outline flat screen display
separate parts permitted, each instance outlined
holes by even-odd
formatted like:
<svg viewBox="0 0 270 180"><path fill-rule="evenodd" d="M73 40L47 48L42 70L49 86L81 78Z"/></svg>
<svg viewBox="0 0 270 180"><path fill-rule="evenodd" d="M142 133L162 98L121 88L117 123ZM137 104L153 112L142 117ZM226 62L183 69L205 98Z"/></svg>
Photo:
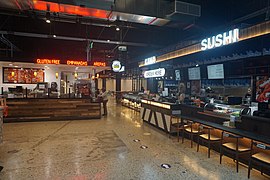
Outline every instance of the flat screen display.
<svg viewBox="0 0 270 180"><path fill-rule="evenodd" d="M193 68L188 68L188 74L189 80L200 80L201 79L200 72L200 67L197 67Z"/></svg>
<svg viewBox="0 0 270 180"><path fill-rule="evenodd" d="M215 64L217 65L213 65L207 66L208 78L209 79L224 79L224 69L223 64Z"/></svg>
<svg viewBox="0 0 270 180"><path fill-rule="evenodd" d="M181 79L181 77L180 70L175 70L175 80L180 81Z"/></svg>

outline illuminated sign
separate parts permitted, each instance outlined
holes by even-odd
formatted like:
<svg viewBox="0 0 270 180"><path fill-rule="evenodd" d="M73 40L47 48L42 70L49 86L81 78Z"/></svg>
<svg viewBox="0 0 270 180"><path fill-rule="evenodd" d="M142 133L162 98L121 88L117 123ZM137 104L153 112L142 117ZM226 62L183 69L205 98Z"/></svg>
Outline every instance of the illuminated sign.
<svg viewBox="0 0 270 180"><path fill-rule="evenodd" d="M60 64L60 60L54 59L38 59L36 60L37 64Z"/></svg>
<svg viewBox="0 0 270 180"><path fill-rule="evenodd" d="M95 62L94 61L93 66L104 67L106 66L106 63L104 62Z"/></svg>
<svg viewBox="0 0 270 180"><path fill-rule="evenodd" d="M116 60L114 62L113 60L112 67L113 71L116 72L123 72L125 68L126 67L122 66L120 61Z"/></svg>
<svg viewBox="0 0 270 180"><path fill-rule="evenodd" d="M164 68L160 68L158 69L146 71L144 73L144 78L148 78L159 77L163 77L165 74L165 69Z"/></svg>
<svg viewBox="0 0 270 180"><path fill-rule="evenodd" d="M206 50L215 48L234 43L239 41L239 29L233 29L235 30L231 30L228 32L224 32L223 34L219 34L211 38L203 39L201 42L201 50Z"/></svg>
<svg viewBox="0 0 270 180"><path fill-rule="evenodd" d="M145 59L145 63L143 64L148 65L156 63L156 56L155 56Z"/></svg>
<svg viewBox="0 0 270 180"><path fill-rule="evenodd" d="M119 46L118 49L120 51L127 51L127 46Z"/></svg>
<svg viewBox="0 0 270 180"><path fill-rule="evenodd" d="M87 61L77 61L71 60L67 60L66 64L69 65L82 66L87 66L88 65Z"/></svg>

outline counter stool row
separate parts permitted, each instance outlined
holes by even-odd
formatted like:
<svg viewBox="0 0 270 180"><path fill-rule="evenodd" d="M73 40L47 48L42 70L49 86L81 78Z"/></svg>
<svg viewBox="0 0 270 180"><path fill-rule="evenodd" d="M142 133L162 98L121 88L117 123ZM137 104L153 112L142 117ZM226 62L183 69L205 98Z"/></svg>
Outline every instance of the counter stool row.
<svg viewBox="0 0 270 180"><path fill-rule="evenodd" d="M222 163L222 159L223 155L233 158L236 162L236 170L238 173L239 167L239 156L247 154L249 155L248 174L248 179L250 176L250 171L255 165L261 168L261 174L263 174L263 170L266 169L270 170L270 154L265 152L270 152L270 146L256 141L251 140L250 147L240 144L240 142L244 137L223 131L222 132L220 137L211 132L214 131L214 128L204 125L193 122L189 120L185 120L181 121L180 118L172 116L170 122L170 132L177 132L178 143L180 138L179 136L181 131L182 143L184 143L184 138L186 134L191 142L191 149L193 146L194 136L197 136L197 151L198 153L200 144L206 144L208 149L208 158L210 158L210 152L212 148L212 144L220 144L220 164ZM169 133L169 137L172 135Z"/></svg>

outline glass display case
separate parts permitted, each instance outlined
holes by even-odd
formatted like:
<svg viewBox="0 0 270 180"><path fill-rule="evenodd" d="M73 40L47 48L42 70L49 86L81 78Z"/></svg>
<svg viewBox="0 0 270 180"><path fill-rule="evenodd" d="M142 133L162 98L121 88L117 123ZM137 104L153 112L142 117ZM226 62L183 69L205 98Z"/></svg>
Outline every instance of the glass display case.
<svg viewBox="0 0 270 180"><path fill-rule="evenodd" d="M246 108L240 105L230 105L214 103L206 103L204 107L204 112L210 115L219 116L223 118L230 119L232 115L233 116L237 119L239 118L242 113L243 113ZM248 113L247 111L246 113Z"/></svg>

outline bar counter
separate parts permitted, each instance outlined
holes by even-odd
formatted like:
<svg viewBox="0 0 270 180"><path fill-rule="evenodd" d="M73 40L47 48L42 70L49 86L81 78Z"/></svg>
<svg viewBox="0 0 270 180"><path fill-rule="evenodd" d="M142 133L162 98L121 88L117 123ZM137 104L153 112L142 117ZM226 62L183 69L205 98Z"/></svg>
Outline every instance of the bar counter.
<svg viewBox="0 0 270 180"><path fill-rule="evenodd" d="M143 121L152 125L159 129L160 129L166 132L171 132L170 125L172 115L173 116L179 115L181 114L180 105L164 102L165 103L150 100L142 99L141 102L140 116Z"/></svg>
<svg viewBox="0 0 270 180"><path fill-rule="evenodd" d="M11 98L7 100L8 112L8 116L4 118L4 122L13 122L36 121L60 120L72 120L89 119L97 119L101 118L101 106L99 102L91 102L91 99L83 98L39 98L41 99L35 98Z"/></svg>
<svg viewBox="0 0 270 180"><path fill-rule="evenodd" d="M227 116L217 115L203 110L205 109L203 108L191 105L182 104L178 104L180 105L163 102L164 103L148 100L142 100L141 117L144 121L166 132L170 132L170 123L171 117L178 117L183 120L184 119L188 120L212 127L218 130L224 131L245 137L246 138L262 142L270 145L270 130L269 132L270 124L270 119L267 118L245 115L241 116L240 122L235 122L236 128L226 127L228 126L223 126L223 122L230 120Z"/></svg>
<svg viewBox="0 0 270 180"><path fill-rule="evenodd" d="M233 128L227 127L220 124L215 123L203 120L201 120L197 118L193 118L188 116L182 115L178 115L179 118L187 120L190 120L194 122L198 123L215 128L216 129L224 131L238 135L246 138L262 142L268 144L270 144L270 140L269 136L260 135L260 134L254 132L242 130L243 129Z"/></svg>

